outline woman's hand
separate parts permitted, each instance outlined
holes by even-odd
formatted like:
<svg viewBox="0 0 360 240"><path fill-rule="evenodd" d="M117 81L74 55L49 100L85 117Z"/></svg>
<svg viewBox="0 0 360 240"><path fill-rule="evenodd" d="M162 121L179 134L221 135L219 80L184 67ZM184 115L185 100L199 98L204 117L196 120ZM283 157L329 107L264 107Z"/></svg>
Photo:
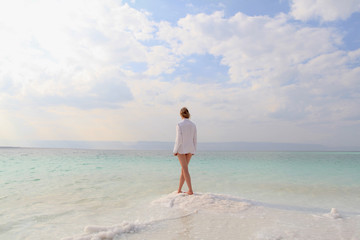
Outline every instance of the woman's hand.
<svg viewBox="0 0 360 240"><path fill-rule="evenodd" d="M174 152L174 156L177 156L179 154L175 153Z"/></svg>

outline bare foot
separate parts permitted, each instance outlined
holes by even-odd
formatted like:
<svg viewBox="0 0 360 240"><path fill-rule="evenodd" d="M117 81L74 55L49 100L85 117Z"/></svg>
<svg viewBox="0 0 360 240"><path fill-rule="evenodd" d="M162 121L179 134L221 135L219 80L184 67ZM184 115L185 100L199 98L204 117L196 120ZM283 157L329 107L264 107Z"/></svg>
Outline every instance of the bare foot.
<svg viewBox="0 0 360 240"><path fill-rule="evenodd" d="M177 193L179 194L180 193L184 193L180 190L179 189Z"/></svg>
<svg viewBox="0 0 360 240"><path fill-rule="evenodd" d="M193 195L193 192L192 191L188 191L187 194L189 195Z"/></svg>

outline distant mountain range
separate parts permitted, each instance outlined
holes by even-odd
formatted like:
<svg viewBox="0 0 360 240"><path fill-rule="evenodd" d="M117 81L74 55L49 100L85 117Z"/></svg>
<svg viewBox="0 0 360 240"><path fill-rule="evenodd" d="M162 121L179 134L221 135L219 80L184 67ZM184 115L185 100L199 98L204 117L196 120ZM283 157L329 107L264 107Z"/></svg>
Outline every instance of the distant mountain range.
<svg viewBox="0 0 360 240"><path fill-rule="evenodd" d="M203 142L198 144L198 150L201 151L360 151L360 146L346 146L332 147L316 144L283 143L259 142ZM131 142L109 141L37 141L21 146L14 146L17 147L28 147L51 148L69 148L92 149L102 149L106 150L110 149L119 150L165 150L172 151L174 143L172 142L153 142L149 141Z"/></svg>

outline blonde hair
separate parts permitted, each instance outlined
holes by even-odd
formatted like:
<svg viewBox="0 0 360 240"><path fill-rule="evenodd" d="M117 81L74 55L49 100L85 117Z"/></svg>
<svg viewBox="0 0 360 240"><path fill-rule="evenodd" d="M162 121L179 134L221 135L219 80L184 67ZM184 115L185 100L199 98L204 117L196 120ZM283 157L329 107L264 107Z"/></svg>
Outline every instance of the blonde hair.
<svg viewBox="0 0 360 240"><path fill-rule="evenodd" d="M190 118L190 114L187 108L185 107L184 107L180 110L180 115L184 118L188 118L186 119Z"/></svg>

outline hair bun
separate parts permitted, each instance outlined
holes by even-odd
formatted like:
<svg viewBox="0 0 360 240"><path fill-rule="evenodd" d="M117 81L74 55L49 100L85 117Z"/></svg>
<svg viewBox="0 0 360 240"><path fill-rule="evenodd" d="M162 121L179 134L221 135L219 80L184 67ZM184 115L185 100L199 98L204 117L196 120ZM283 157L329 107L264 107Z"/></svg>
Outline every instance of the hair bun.
<svg viewBox="0 0 360 240"><path fill-rule="evenodd" d="M190 114L187 108L185 107L183 107L180 111L180 115L184 118L190 118Z"/></svg>

